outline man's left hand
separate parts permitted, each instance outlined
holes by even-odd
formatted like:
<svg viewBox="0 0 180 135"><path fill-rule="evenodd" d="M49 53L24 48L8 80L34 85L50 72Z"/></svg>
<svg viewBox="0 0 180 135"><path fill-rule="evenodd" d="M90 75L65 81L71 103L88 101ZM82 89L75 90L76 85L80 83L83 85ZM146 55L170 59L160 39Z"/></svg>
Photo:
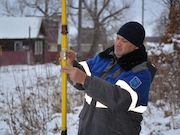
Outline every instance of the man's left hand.
<svg viewBox="0 0 180 135"><path fill-rule="evenodd" d="M80 84L84 85L85 80L87 75L85 74L87 73L85 73L79 69L75 67L71 66L64 66L66 67L61 67L61 68L60 72L63 72L68 74L71 80L72 81L76 83L80 83Z"/></svg>

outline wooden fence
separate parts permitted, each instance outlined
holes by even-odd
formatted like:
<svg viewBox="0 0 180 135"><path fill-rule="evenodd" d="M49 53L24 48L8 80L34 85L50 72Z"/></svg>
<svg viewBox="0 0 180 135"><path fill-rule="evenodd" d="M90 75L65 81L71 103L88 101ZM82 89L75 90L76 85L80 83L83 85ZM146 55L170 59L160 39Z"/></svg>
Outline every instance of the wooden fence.
<svg viewBox="0 0 180 135"><path fill-rule="evenodd" d="M3 51L0 55L0 66L7 65L13 65L26 64L30 65L31 64L36 64L35 57L32 51ZM57 61L59 56L59 52L49 52L47 51L43 53L43 61L39 63L46 63L53 62Z"/></svg>

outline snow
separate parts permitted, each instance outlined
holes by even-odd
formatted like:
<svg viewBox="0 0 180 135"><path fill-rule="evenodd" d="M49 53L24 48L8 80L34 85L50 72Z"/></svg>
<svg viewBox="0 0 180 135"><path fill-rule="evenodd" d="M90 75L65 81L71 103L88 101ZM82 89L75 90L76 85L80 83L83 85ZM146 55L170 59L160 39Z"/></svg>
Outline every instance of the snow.
<svg viewBox="0 0 180 135"><path fill-rule="evenodd" d="M163 44L162 42L161 46L159 43L152 43L148 42L146 46L146 47L148 50L148 55L153 55L151 54L159 55L163 52L165 54L169 54L174 52L173 44Z"/></svg>
<svg viewBox="0 0 180 135"><path fill-rule="evenodd" d="M0 39L18 38L20 39L25 38L29 38L29 37L33 38L37 38L38 36L42 20L42 18L38 17L1 17L0 20Z"/></svg>
<svg viewBox="0 0 180 135"><path fill-rule="evenodd" d="M59 71L60 67L59 65L49 64L45 64L41 65L23 65L1 66L0 69L0 113L1 111L0 120L0 134L10 134L12 130L4 119L8 119L11 115L7 113L9 107L4 104L7 100L7 95L13 94L14 100L14 104L19 104L18 88L23 88L25 85L26 94L34 92L42 92L37 89L43 89L44 86L48 91L50 95L53 92L56 85L57 85L58 92L61 89L60 84L61 76ZM170 115L166 116L165 111L171 109L171 106L167 103L163 101L158 101L155 103L149 103L149 107L143 115L144 119L142 122L142 128L141 135L180 135L180 129L176 127L180 127L180 114L174 116L174 117ZM67 116L67 129L68 135L76 135L78 128L78 116L82 107L82 103L77 106L78 102L77 98L79 99L78 91L68 84L68 94L74 95L70 99L70 104L71 112ZM51 114L51 118L46 124L46 135L55 135L60 133L61 121L61 114L55 112ZM16 115L21 119L22 112L16 109L11 112L16 111ZM50 103L57 101L49 96ZM164 104L165 106L164 108L160 107L156 107L160 104ZM39 86L31 90L30 87L34 87ZM177 128L173 129L173 127L174 126ZM41 110L40 106L36 105L40 108ZM40 93L43 94L45 93ZM40 133L43 134L45 133Z"/></svg>

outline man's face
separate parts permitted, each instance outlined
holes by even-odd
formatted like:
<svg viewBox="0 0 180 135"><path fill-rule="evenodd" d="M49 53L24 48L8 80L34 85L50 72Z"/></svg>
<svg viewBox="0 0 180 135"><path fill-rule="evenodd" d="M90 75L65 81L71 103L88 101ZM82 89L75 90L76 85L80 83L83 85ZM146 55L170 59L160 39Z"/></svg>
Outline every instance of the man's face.
<svg viewBox="0 0 180 135"><path fill-rule="evenodd" d="M114 48L114 52L117 58L119 58L126 54L127 54L137 49L138 49L138 47L134 45L126 39L123 37L119 35L117 35L117 37L115 41Z"/></svg>

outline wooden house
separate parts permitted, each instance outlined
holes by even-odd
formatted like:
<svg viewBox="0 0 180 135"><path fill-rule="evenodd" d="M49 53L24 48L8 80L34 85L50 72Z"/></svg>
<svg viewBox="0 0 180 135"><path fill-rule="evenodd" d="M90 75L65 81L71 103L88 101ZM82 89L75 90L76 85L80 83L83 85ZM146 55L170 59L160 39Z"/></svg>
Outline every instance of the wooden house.
<svg viewBox="0 0 180 135"><path fill-rule="evenodd" d="M24 64L29 64L42 63L50 61L51 60L47 60L48 58L51 54L49 54L46 46L45 45L45 35L46 37L45 29L42 22L42 17L8 17L4 18L0 18L0 52L1 50L0 57L0 65Z"/></svg>

